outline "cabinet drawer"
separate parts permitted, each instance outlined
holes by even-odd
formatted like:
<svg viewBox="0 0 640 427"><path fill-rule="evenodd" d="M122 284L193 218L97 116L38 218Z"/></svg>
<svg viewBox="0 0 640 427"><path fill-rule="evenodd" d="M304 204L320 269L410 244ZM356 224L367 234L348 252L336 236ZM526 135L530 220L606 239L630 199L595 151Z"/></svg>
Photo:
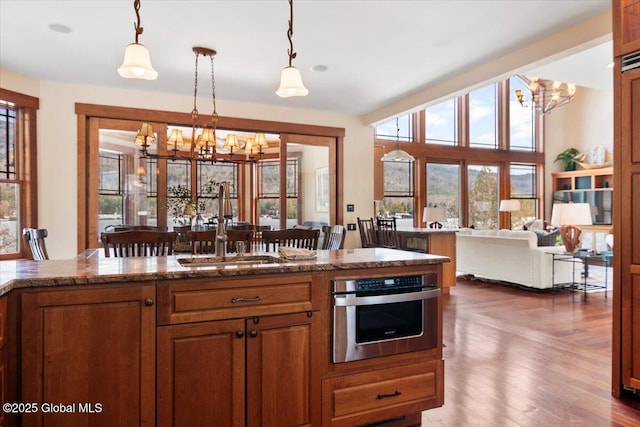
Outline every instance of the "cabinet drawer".
<svg viewBox="0 0 640 427"><path fill-rule="evenodd" d="M444 395L443 360L437 360L356 374L325 380L323 384L323 406L325 410L324 415L331 420L324 425L339 426L344 426L369 423L406 415L443 405Z"/></svg>
<svg viewBox="0 0 640 427"><path fill-rule="evenodd" d="M160 324L171 324L279 314L313 310L311 276L288 277L239 279L231 280L194 280L162 283L158 287L158 320Z"/></svg>

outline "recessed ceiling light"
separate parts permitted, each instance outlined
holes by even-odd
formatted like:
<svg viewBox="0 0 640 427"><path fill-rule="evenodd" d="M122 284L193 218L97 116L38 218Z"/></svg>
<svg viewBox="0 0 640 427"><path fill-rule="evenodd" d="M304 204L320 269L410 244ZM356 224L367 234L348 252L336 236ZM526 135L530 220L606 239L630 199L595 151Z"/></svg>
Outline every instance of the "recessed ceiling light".
<svg viewBox="0 0 640 427"><path fill-rule="evenodd" d="M71 28L67 26L66 25L53 23L49 25L49 27L52 31L60 33L64 33L64 34L72 32Z"/></svg>
<svg viewBox="0 0 640 427"><path fill-rule="evenodd" d="M328 67L325 65L315 65L311 67L311 70L315 72L324 72L328 70Z"/></svg>

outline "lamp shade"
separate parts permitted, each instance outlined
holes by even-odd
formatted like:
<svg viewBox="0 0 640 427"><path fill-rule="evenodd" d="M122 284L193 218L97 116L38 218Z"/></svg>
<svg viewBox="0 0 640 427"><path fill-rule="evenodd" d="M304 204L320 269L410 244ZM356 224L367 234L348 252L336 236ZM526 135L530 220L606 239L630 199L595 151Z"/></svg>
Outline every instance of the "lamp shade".
<svg viewBox="0 0 640 427"><path fill-rule="evenodd" d="M519 200L515 199L504 199L506 200L501 200L499 208L499 211L504 212L518 211L521 209L521 205Z"/></svg>
<svg viewBox="0 0 640 427"><path fill-rule="evenodd" d="M277 95L284 98L295 96L306 96L308 92L303 83L299 70L296 67L290 66L282 69L280 86L276 92Z"/></svg>
<svg viewBox="0 0 640 427"><path fill-rule="evenodd" d="M590 205L587 203L555 203L553 207L551 220L551 224L556 226L571 225L592 225L592 219Z"/></svg>
<svg viewBox="0 0 640 427"><path fill-rule="evenodd" d="M144 45L136 43L131 43L126 47L123 63L118 70L119 75L124 78L144 79L149 80L155 80L158 75L157 71L152 66L149 53L147 49Z"/></svg>
<svg viewBox="0 0 640 427"><path fill-rule="evenodd" d="M446 212L445 208L441 207L425 207L423 213L423 222L431 222L433 221L437 222L441 222L446 221Z"/></svg>
<svg viewBox="0 0 640 427"><path fill-rule="evenodd" d="M408 153L398 148L388 152L381 158L381 161L386 162L414 162L415 158Z"/></svg>
<svg viewBox="0 0 640 427"><path fill-rule="evenodd" d="M178 150L185 145L183 138L182 130L178 129L173 129L167 141L167 146L170 147L172 146L174 150Z"/></svg>

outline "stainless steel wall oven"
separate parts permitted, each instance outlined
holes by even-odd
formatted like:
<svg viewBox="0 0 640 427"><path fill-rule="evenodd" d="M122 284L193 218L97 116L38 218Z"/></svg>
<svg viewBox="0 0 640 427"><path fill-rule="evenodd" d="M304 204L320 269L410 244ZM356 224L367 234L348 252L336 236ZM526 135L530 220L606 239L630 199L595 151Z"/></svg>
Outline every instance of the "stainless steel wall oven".
<svg viewBox="0 0 640 427"><path fill-rule="evenodd" d="M438 320L438 302L441 292L436 283L436 274L344 280L333 281L333 363L339 363L434 348L437 346Z"/></svg>

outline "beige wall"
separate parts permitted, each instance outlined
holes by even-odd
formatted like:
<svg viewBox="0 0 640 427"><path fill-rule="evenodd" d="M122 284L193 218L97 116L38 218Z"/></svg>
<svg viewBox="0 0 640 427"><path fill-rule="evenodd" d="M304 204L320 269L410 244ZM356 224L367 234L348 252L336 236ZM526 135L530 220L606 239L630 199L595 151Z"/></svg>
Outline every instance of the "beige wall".
<svg viewBox="0 0 640 427"><path fill-rule="evenodd" d="M547 117L545 122L546 166L545 177L546 213L545 218L551 218L551 174L563 170L562 162L554 162L557 155L566 149L572 147L591 155L595 152L601 157L605 149L613 153L613 91L590 89L579 86L575 98L571 103L553 110ZM590 158L588 163L599 163L599 160Z"/></svg>
<svg viewBox="0 0 640 427"><path fill-rule="evenodd" d="M40 98L40 109L38 113L38 195L39 210L38 226L49 229L47 245L51 258L67 258L76 256L77 215L77 124L75 112L75 102L185 112L191 111L193 100L190 96L184 96L83 85L34 80L5 69L0 69L0 83L3 88ZM345 223L356 222L356 216L372 217L373 179L373 128L363 125L360 117L334 113L218 100L218 110L221 115L345 128L344 151L346 162L344 173L345 182L359 185L344 185L344 203L355 203L355 213L344 212ZM347 233L346 248L359 246L360 241L356 230ZM198 105L208 105L207 99L200 99ZM139 86L144 87L145 82L141 81Z"/></svg>

